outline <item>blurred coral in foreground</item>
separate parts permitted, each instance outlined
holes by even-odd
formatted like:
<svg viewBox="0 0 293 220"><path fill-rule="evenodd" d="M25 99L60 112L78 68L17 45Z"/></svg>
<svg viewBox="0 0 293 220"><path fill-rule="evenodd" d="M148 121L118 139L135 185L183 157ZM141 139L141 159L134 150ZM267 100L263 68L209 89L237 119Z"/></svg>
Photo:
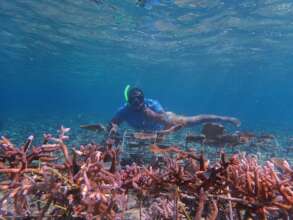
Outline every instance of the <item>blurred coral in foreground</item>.
<svg viewBox="0 0 293 220"><path fill-rule="evenodd" d="M70 129L61 127L57 138L50 134L45 134L43 144L39 146L33 146L34 137L30 136L22 146L15 146L9 139L2 137L0 141L0 213L2 217L17 218L33 217L39 219L50 217L57 219L71 218L94 219L219 219L268 219L288 218L292 216L293 200L293 170L287 161L274 158L261 165L256 157L247 155L243 153L233 155L228 159L223 151L220 158L214 163L209 163L204 154L191 151L184 151L176 146L162 148L156 145L150 146L151 154L160 155L160 159L153 163L140 166L135 163L122 167L120 163L120 148L110 141L100 144L91 143L72 149L67 146L65 142L69 139L68 133Z"/></svg>

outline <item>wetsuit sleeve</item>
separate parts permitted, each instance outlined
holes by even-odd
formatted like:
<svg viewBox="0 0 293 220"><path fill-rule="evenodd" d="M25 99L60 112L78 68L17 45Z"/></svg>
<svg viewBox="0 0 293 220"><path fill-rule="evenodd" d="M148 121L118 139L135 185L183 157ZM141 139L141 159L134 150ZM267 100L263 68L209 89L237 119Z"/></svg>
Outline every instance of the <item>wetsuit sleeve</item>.
<svg viewBox="0 0 293 220"><path fill-rule="evenodd" d="M158 101L154 100L152 100L152 103L150 107L151 109L152 110L158 113L164 113L165 112L162 106Z"/></svg>
<svg viewBox="0 0 293 220"><path fill-rule="evenodd" d="M122 108L121 106L115 114L111 121L111 122L116 124L118 125L122 123L124 121L125 121L126 112L125 111L125 106L122 106Z"/></svg>

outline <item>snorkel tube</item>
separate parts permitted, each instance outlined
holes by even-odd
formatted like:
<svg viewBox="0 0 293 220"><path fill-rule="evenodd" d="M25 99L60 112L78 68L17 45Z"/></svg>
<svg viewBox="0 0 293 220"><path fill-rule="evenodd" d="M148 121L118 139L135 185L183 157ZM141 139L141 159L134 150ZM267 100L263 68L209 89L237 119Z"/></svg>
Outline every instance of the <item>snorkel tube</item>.
<svg viewBox="0 0 293 220"><path fill-rule="evenodd" d="M129 84L125 87L124 92L124 97L126 102L129 103L128 93L130 88L130 85Z"/></svg>

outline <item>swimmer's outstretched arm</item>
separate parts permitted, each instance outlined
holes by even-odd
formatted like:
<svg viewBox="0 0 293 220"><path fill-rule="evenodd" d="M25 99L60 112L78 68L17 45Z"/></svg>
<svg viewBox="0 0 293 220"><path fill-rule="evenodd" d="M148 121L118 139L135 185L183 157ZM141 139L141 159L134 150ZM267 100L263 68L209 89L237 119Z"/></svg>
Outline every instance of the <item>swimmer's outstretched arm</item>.
<svg viewBox="0 0 293 220"><path fill-rule="evenodd" d="M204 114L193 116L186 116L176 115L175 113L169 112L157 113L148 108L145 108L144 112L149 118L162 124L167 128L169 128L175 125L182 125L183 127L188 126L193 126L204 123L219 122L224 122L231 123L236 126L239 127L241 123L237 118L231 117L223 116L208 114Z"/></svg>
<svg viewBox="0 0 293 220"><path fill-rule="evenodd" d="M160 113L156 112L155 112L149 108L147 106L144 110L144 114L150 119L154 121L158 122L164 125L169 125L170 123L170 122L167 118L167 116L165 112Z"/></svg>
<svg viewBox="0 0 293 220"><path fill-rule="evenodd" d="M202 123L221 122L225 122L230 123L238 127L240 126L241 122L237 118L224 116L213 115L205 114L193 116L178 116L174 114L172 114L171 121L176 124L179 123L181 123L185 125L186 126L192 126L197 125Z"/></svg>

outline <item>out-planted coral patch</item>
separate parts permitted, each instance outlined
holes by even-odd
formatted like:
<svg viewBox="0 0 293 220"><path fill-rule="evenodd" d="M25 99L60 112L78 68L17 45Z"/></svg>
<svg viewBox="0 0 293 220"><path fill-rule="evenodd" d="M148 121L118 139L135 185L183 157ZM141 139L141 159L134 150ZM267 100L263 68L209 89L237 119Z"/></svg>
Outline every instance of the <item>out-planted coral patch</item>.
<svg viewBox="0 0 293 220"><path fill-rule="evenodd" d="M3 136L0 142L0 213L2 218L33 218L40 219L47 218L62 219L67 218L92 219L216 219L288 219L293 216L292 212L293 204L293 169L286 160L274 158L260 164L256 156L243 153L238 153L228 157L223 151L214 163L207 160L208 152L204 153L193 150L185 150L175 145L163 147L157 144L150 145L148 154L153 154L154 160L140 165L133 163L121 166L121 144L108 140L101 144L91 143L74 148L66 145L68 128L61 127L56 137L50 134L44 135L44 142L39 146L34 146L34 137L30 136L22 146L16 146ZM190 142L195 141L206 142L213 139L221 144L225 141L224 134L219 127L205 132L205 136L193 137L188 137ZM242 133L238 140L246 143L256 136ZM151 137L140 133L134 135L144 140ZM274 137L263 136L263 140L268 140ZM215 136L213 132L222 132Z"/></svg>

